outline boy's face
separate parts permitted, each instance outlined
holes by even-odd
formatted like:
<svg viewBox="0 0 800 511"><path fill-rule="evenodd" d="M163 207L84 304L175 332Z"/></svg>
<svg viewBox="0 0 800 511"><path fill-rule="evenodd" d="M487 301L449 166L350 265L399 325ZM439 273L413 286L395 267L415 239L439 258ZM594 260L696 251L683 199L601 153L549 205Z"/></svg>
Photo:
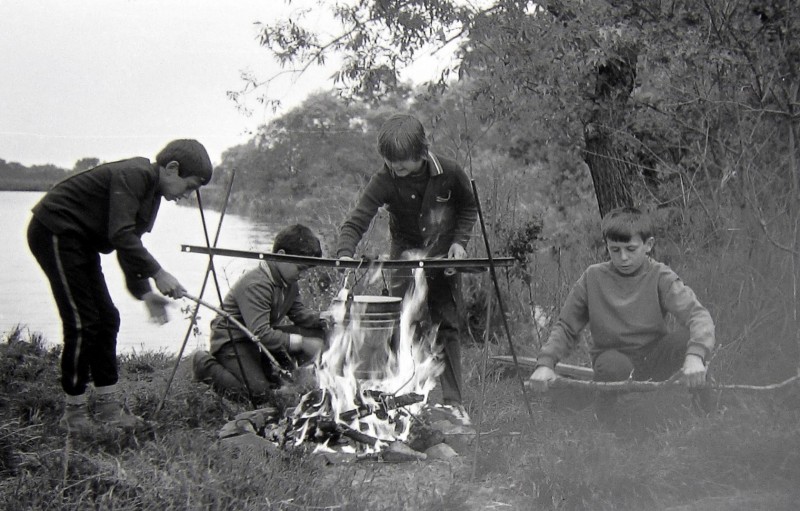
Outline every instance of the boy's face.
<svg viewBox="0 0 800 511"><path fill-rule="evenodd" d="M624 275L629 275L634 273L640 268L647 258L654 245L654 238L650 237L644 242L639 234L632 237L629 241L625 242L606 240L607 249L610 256L612 264L617 271Z"/></svg>
<svg viewBox="0 0 800 511"><path fill-rule="evenodd" d="M177 162L170 162L161 173L159 179L159 192L167 201L176 201L185 198L202 186L202 179L198 176L194 176L180 177L178 173L178 166Z"/></svg>
<svg viewBox="0 0 800 511"><path fill-rule="evenodd" d="M310 267L307 265L279 262L275 264L278 264L281 275L287 284L292 284L302 278Z"/></svg>
<svg viewBox="0 0 800 511"><path fill-rule="evenodd" d="M410 175L417 174L421 170L425 160L420 158L421 159L394 161L394 162L384 158L384 161L387 167L398 177L406 177Z"/></svg>

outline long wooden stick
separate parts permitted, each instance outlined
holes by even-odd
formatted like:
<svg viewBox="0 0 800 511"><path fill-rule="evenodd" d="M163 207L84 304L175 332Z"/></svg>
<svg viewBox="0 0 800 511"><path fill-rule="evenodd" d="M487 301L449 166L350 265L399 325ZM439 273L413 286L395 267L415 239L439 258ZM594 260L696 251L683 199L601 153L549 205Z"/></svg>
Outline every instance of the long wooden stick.
<svg viewBox="0 0 800 511"><path fill-rule="evenodd" d="M649 381L636 381L630 380L618 382L596 382L558 377L549 383L550 388L578 387L589 388L597 391L630 392L649 392L666 389L685 388L677 378L659 382ZM748 390L757 391L778 389L800 380L800 373L779 383L766 385L726 384L709 383L706 387L715 390Z"/></svg>
<svg viewBox="0 0 800 511"><path fill-rule="evenodd" d="M482 212L481 204L475 181L476 180L472 179L470 181L477 209L478 217L483 237L489 263L489 272L493 283L498 305L510 351L515 366L524 401L529 415L532 421L534 416L527 394L525 385L520 372L516 353L507 320L505 307L503 302L495 269L495 264L492 255L487 232Z"/></svg>
<svg viewBox="0 0 800 511"><path fill-rule="evenodd" d="M231 330L227 328L227 332L242 380L253 409L257 408L253 392L243 365L237 344L233 342L233 338ZM206 248L210 250L217 246L215 241L213 248L209 239L204 210L199 189L197 189L196 194L198 205L198 209L200 213L204 236L206 244ZM213 263L213 255L209 253L209 260L211 272L215 286L215 288L220 306L223 304L223 298L215 267Z"/></svg>

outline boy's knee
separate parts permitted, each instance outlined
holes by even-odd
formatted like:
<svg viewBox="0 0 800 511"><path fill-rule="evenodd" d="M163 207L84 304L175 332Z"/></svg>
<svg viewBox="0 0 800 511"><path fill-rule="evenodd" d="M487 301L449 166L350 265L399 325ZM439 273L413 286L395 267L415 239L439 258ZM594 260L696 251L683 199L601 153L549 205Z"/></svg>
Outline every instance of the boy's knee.
<svg viewBox="0 0 800 511"><path fill-rule="evenodd" d="M629 357L616 350L608 350L599 354L595 359L594 364L594 381L623 381L629 379L634 369L633 364Z"/></svg>
<svg viewBox="0 0 800 511"><path fill-rule="evenodd" d="M225 367L213 356L208 351L198 350L192 356L192 367L194 380L200 382L211 385L217 391L222 393L229 392L238 392L244 390L243 385L236 375L231 372Z"/></svg>

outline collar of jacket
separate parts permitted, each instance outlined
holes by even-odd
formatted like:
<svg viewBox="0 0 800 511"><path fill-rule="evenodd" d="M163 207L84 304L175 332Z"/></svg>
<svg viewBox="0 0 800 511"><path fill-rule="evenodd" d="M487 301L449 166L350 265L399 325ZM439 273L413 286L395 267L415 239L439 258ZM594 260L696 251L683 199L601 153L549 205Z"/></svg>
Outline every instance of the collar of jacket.
<svg viewBox="0 0 800 511"><path fill-rule="evenodd" d="M427 156L428 164L428 171L431 177L441 175L444 173L440 162L438 158L435 154L428 150Z"/></svg>
<svg viewBox="0 0 800 511"><path fill-rule="evenodd" d="M441 175L444 173L440 162L437 156L433 152L428 151L426 156L427 166L429 177L433 177ZM386 166L391 177L398 178L394 172ZM421 176L421 174L417 175L414 176Z"/></svg>
<svg viewBox="0 0 800 511"><path fill-rule="evenodd" d="M268 276L275 284L281 287L287 287L286 281L281 274L279 268L275 265L267 261L261 261L259 264L260 267Z"/></svg>
<svg viewBox="0 0 800 511"><path fill-rule="evenodd" d="M154 187L155 191L155 195L161 198L162 196L159 189L159 185L161 177L160 166L157 162L151 162L151 167L155 174L155 185Z"/></svg>

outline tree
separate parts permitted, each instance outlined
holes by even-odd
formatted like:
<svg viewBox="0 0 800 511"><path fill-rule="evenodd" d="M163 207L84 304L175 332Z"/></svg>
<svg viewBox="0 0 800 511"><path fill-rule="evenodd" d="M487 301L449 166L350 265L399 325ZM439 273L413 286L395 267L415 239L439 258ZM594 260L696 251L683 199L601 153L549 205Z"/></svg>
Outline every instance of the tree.
<svg viewBox="0 0 800 511"><path fill-rule="evenodd" d="M73 172L81 172L95 167L100 164L100 159L93 157L85 157L77 160L73 168Z"/></svg>

